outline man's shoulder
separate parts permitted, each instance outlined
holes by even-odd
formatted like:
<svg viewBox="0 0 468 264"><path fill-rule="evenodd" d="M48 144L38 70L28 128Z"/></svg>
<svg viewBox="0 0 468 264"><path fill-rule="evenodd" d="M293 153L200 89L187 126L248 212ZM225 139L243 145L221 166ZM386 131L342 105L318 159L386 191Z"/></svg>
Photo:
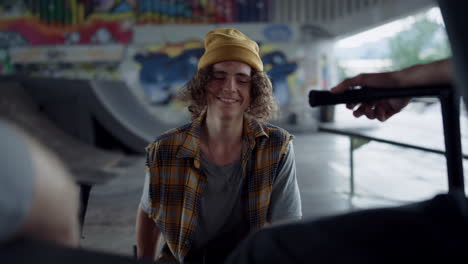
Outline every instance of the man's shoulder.
<svg viewBox="0 0 468 264"><path fill-rule="evenodd" d="M289 141L292 137L292 135L286 130L278 126L268 123L263 123L261 125L263 129L268 136L269 138L276 139L280 139Z"/></svg>
<svg viewBox="0 0 468 264"><path fill-rule="evenodd" d="M187 135L190 130L192 123L188 123L179 127L171 129L158 136L153 142L146 147L147 152L150 149L155 149L155 147L165 145L179 145L183 143Z"/></svg>

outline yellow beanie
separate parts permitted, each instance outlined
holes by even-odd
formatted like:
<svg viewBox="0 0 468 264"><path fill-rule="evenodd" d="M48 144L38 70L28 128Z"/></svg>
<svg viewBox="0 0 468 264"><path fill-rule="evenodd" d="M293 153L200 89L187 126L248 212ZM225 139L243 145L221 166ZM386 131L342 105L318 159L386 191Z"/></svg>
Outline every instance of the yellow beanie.
<svg viewBox="0 0 468 264"><path fill-rule="evenodd" d="M216 29L207 33L205 39L205 53L200 59L198 65L198 69L200 69L213 64L224 61L238 61L246 63L258 71L263 71L263 64L259 55L259 48L257 43L249 38L241 32L235 29Z"/></svg>

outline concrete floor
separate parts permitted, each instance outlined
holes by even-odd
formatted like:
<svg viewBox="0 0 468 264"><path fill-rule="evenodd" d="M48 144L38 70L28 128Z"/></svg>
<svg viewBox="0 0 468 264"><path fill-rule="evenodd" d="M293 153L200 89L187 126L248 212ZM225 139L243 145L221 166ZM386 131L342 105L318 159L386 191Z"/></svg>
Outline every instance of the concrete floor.
<svg viewBox="0 0 468 264"><path fill-rule="evenodd" d="M445 192L447 188L445 160L444 156L375 142L371 142L356 150L354 155L355 171L355 195L351 198L349 194L349 141L347 137L316 132L307 134L296 134L294 142L298 180L301 192L304 219L311 219L327 215L340 213L363 208L397 205L429 198L439 192ZM144 176L144 156L127 157L125 164L115 171L117 177L104 185L96 186L92 190L83 232L82 247L126 255L133 255L132 247L135 243L135 232L134 227L136 211L139 203Z"/></svg>

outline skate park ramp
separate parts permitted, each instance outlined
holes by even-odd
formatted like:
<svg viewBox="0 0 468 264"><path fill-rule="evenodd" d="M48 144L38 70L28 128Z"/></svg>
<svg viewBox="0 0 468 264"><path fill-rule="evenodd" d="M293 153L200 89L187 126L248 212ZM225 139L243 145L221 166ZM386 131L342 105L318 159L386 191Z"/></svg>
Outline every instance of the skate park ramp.
<svg viewBox="0 0 468 264"><path fill-rule="evenodd" d="M129 89L125 83L121 81L91 81L89 86L92 99L92 112L100 123L110 131L125 145L136 152L143 152L145 147L154 140L156 136L174 127L160 121L149 111L148 107L141 103Z"/></svg>
<svg viewBox="0 0 468 264"><path fill-rule="evenodd" d="M0 79L0 82L15 83L23 88L40 107L42 112L62 129L72 136L84 142L98 147L111 149L118 145L130 153L144 153L144 148L154 140L156 136L175 126L166 124L156 118L147 105L143 104L124 82L120 81L98 80L75 80L59 78L28 77L20 76L10 76Z"/></svg>
<svg viewBox="0 0 468 264"><path fill-rule="evenodd" d="M0 118L9 121L45 146L65 162L72 173L79 183L90 184L103 183L111 178L110 173L104 173L105 170L114 166L123 158L123 154L118 152L102 150L81 141L66 133L61 129L44 114L41 113L39 105L35 102L18 82L1 81L0 86Z"/></svg>

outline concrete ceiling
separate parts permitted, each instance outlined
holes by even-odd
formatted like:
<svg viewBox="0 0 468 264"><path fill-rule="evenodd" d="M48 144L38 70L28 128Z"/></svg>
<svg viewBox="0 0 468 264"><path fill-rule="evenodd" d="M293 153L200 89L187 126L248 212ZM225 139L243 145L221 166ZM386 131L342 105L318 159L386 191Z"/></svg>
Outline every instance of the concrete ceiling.
<svg viewBox="0 0 468 264"><path fill-rule="evenodd" d="M328 35L338 37L343 37L357 33L386 23L418 12L437 5L435 0L272 0L272 7L270 10L272 19L271 23L296 23L310 25L310 28L320 29L324 32L317 32L323 36Z"/></svg>

